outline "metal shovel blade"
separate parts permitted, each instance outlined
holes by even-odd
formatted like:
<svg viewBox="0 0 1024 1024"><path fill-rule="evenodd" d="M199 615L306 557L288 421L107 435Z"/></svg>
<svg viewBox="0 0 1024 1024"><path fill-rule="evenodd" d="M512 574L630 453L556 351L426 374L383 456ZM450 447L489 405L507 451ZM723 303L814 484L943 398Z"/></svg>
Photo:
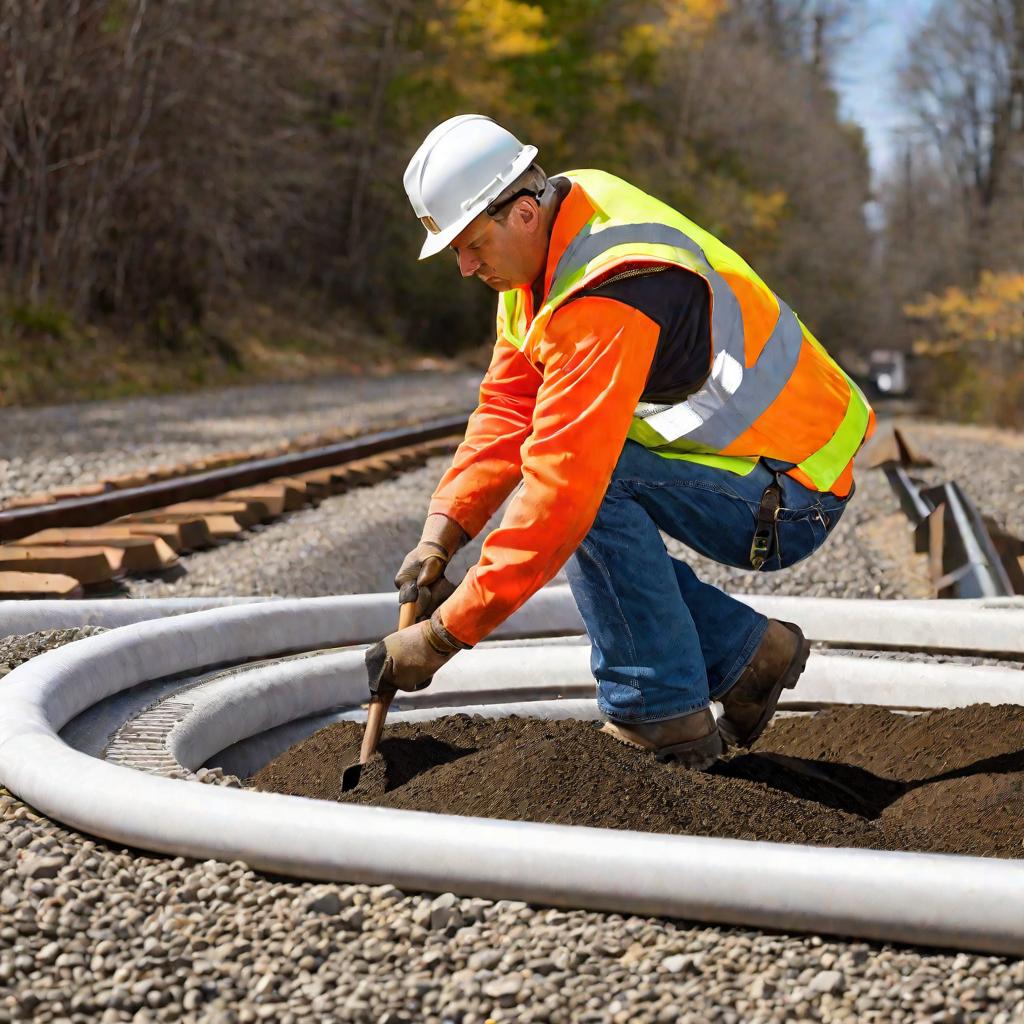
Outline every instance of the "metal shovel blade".
<svg viewBox="0 0 1024 1024"><path fill-rule="evenodd" d="M397 691L393 688L380 685L379 677L384 666L383 642L374 646L380 648L379 664L368 664L370 688L374 691L369 703L366 723L360 751L359 761L345 768L341 777L341 788L343 793L350 792L358 786L361 776L363 766L373 755L376 751L389 707ZM398 630L414 625L416 611L415 590L413 600L400 603Z"/></svg>
<svg viewBox="0 0 1024 1024"><path fill-rule="evenodd" d="M387 712L395 694L394 690L380 691L372 697L368 706L367 720L360 751L359 761L345 768L341 776L342 792L350 792L358 786L364 764L373 756L377 749Z"/></svg>
<svg viewBox="0 0 1024 1024"><path fill-rule="evenodd" d="M358 787L362 775L363 762L356 762L346 767L343 772L341 778L341 791L344 793L350 792Z"/></svg>

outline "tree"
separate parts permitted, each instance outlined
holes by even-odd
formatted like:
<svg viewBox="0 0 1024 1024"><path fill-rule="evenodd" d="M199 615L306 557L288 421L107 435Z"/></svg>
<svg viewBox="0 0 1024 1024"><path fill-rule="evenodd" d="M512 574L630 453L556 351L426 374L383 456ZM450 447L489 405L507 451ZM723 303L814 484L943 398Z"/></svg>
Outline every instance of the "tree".
<svg viewBox="0 0 1024 1024"><path fill-rule="evenodd" d="M430 129L448 116L473 110L490 115L539 148L546 171L598 165L677 205L739 250L830 344L862 337L869 244L861 210L868 186L863 140L841 122L823 68L842 31L846 0L431 0L130 0L6 0L0 7L0 286L5 299L54 303L82 317L113 316L148 323L160 341L171 343L217 303L229 304L246 290L270 305L291 291L356 312L379 329L442 353L480 342L491 332L493 295L482 287L460 286L448 261L414 262L423 234L401 187L405 163Z"/></svg>
<svg viewBox="0 0 1024 1024"><path fill-rule="evenodd" d="M804 62L824 78L830 68L835 53L847 40L853 16L859 6L852 0L735 0L730 9L730 17L750 41L767 38L773 51L784 58Z"/></svg>
<svg viewBox="0 0 1024 1024"><path fill-rule="evenodd" d="M4 199L0 229L0 261L6 290L36 303L50 296L80 314L145 311L174 334L174 321L199 319L207 297L253 270L268 253L283 249L305 201L298 186L318 147L312 104L298 88L293 53L275 47L280 33L298 45L311 20L324 21L315 0L160 0L10 0L0 8L0 191Z"/></svg>
<svg viewBox="0 0 1024 1024"><path fill-rule="evenodd" d="M1024 0L940 0L911 44L902 78L903 90L919 126L931 142L953 186L966 223L966 242L972 275L975 279L1001 249L1012 262L1024 256L1024 229L1000 233L1002 246L994 246L993 231L999 228L1001 208L1008 214L1024 212L1019 200L1024 190Z"/></svg>
<svg viewBox="0 0 1024 1024"><path fill-rule="evenodd" d="M867 154L860 130L841 123L835 94L814 67L783 55L749 30L751 12L723 6L716 17L698 26L668 15L649 36L656 58L648 65L638 63L624 90L635 99L630 116L624 118L628 176L692 217L742 254L831 348L861 347L876 299L870 295L872 251L863 209L869 193Z"/></svg>
<svg viewBox="0 0 1024 1024"><path fill-rule="evenodd" d="M928 360L928 396L935 411L947 417L952 415L974 420L990 420L1010 427L1024 424L1024 273L994 274L984 270L976 287L966 290L953 286L937 294L928 294L916 303L908 304L905 311L915 329L913 353Z"/></svg>

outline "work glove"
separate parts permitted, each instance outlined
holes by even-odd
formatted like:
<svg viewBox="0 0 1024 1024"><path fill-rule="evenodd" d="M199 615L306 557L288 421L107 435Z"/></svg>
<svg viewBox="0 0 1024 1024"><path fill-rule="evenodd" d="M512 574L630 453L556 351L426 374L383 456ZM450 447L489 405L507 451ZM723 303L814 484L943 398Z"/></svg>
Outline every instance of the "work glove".
<svg viewBox="0 0 1024 1024"><path fill-rule="evenodd" d="M454 592L455 586L443 575L451 558L468 538L457 522L439 512L427 516L419 543L406 556L395 578L395 585L399 590L400 604L415 601L417 606L416 616L417 622L427 618Z"/></svg>
<svg viewBox="0 0 1024 1024"><path fill-rule="evenodd" d="M469 648L448 633L441 622L439 613L435 611L431 618L392 633L366 651L365 657L371 694L376 695L380 690L394 689L413 691L424 689L431 683L434 673L444 665L460 650Z"/></svg>

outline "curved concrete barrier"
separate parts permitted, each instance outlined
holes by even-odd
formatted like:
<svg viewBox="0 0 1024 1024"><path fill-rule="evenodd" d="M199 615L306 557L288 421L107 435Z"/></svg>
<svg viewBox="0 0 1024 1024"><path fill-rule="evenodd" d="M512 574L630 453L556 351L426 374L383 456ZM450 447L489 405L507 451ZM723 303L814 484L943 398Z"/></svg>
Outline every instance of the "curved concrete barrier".
<svg viewBox="0 0 1024 1024"><path fill-rule="evenodd" d="M177 782L114 765L71 748L57 733L81 712L144 682L265 657L357 642L380 633L382 609L371 598L349 597L282 601L217 609L131 625L57 649L16 669L3 681L0 714L0 779L12 792L57 820L118 842L172 854L245 860L256 868L310 878L386 882L405 887L783 929L805 930L1017 954L1024 952L1024 863L1018 861L811 847L476 819L351 806ZM314 708L360 700L361 651L339 652L262 667L252 679L246 669L212 674L211 693L190 703L203 712L175 726L174 749L189 761L245 741ZM438 676L431 700L462 708L524 692L529 696L572 697L582 689L584 647L563 644L538 647L485 647L463 655ZM1006 670L943 665L959 689L973 688L976 702L987 687L1001 700L1013 689ZM548 681L521 686L523 658L541 658ZM832 673L830 699L848 699L855 682ZM877 660L821 656L817 662L859 662L877 671ZM494 677L501 661L512 662L506 686ZM247 687L250 707L238 720ZM476 683L458 677L475 671ZM890 675L899 662L881 666ZM393 620L393 594L386 613Z"/></svg>
<svg viewBox="0 0 1024 1024"><path fill-rule="evenodd" d="M272 598L205 597L201 598L66 600L0 601L0 639L8 636L48 630L93 626L114 628L142 621L232 605L258 603Z"/></svg>
<svg viewBox="0 0 1024 1024"><path fill-rule="evenodd" d="M339 718L336 708L359 705L366 693L362 649L345 648L238 666L227 670L135 687L127 693L109 698L75 718L60 734L74 748L99 756L125 722L133 721L128 732L150 737L144 752L124 762L137 767L152 759L194 770L206 765L248 775L298 741ZM965 706L976 703L1017 703L1024 681L1019 670L992 666L970 667L813 653L798 690L784 692L780 708L806 710L837 704L871 704L910 710ZM485 644L464 654L440 671L428 691L398 696L391 718L399 711L470 705L476 708L512 701L555 703L593 697L594 686L589 663L589 647L575 639L543 645ZM220 753L231 746L236 763L229 769ZM264 760L255 760L258 748Z"/></svg>
<svg viewBox="0 0 1024 1024"><path fill-rule="evenodd" d="M291 723L287 744L269 754L267 760L327 724L322 715L337 706L358 705L367 694L362 650L323 655L314 661L292 660L234 671L214 679L191 696L190 705L167 735L167 747L179 764L193 771L204 764L221 764L217 756L221 750ZM785 691L779 708L809 709L838 704L869 704L911 710L966 706L979 703L1017 703L1024 699L1024 676L1018 670L987 666L973 667L814 654L796 691ZM519 706L593 697L594 687L587 646L488 647L482 644L439 671L431 687L419 693L399 695L395 711L493 705L516 700Z"/></svg>
<svg viewBox="0 0 1024 1024"><path fill-rule="evenodd" d="M764 614L798 623L810 639L836 645L981 653L1024 654L1024 597L946 601L891 601L736 594L738 598ZM0 601L0 637L43 630L90 625L114 628L152 619L221 607L283 599L279 598L205 598L74 601ZM541 637L583 634L583 625L567 585L543 588L494 634L494 638ZM359 595L366 610L378 610L377 634L365 637L367 641L391 630L395 614L395 593Z"/></svg>

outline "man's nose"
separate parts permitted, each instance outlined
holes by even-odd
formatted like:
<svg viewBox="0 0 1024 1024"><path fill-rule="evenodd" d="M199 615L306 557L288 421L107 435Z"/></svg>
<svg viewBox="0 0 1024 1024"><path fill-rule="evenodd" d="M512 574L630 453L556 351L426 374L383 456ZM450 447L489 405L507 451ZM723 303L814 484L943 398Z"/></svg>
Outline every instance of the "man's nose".
<svg viewBox="0 0 1024 1024"><path fill-rule="evenodd" d="M458 263L461 275L464 277L473 276L481 265L481 261L472 253L468 250L464 249L458 252Z"/></svg>

